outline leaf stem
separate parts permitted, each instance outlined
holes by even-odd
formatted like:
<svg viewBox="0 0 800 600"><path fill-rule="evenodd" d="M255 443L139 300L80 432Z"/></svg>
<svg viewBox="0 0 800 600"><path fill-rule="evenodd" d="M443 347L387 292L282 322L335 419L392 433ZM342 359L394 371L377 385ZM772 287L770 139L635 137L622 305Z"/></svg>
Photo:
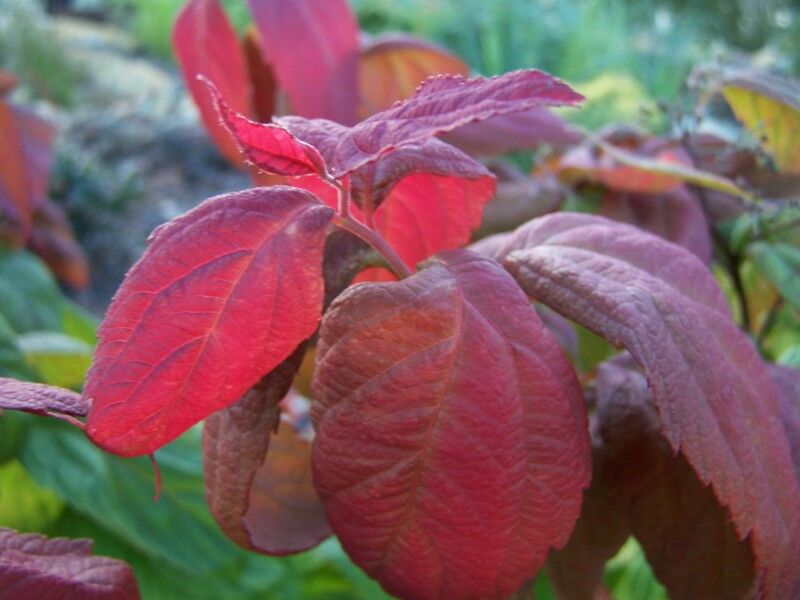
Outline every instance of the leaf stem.
<svg viewBox="0 0 800 600"><path fill-rule="evenodd" d="M374 230L369 228L355 220L349 214L346 216L339 215L333 218L333 224L355 235L363 240L379 253L383 257L390 268L400 279L405 278L411 275L411 271L384 238Z"/></svg>

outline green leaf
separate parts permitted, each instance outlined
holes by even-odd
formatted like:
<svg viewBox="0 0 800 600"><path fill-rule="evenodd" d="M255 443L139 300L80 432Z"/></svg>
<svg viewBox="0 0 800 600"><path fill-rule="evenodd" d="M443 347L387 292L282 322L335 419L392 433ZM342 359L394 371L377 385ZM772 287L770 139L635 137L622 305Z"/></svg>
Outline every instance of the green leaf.
<svg viewBox="0 0 800 600"><path fill-rule="evenodd" d="M0 376L26 380L31 380L36 379L36 375L26 360L24 355L17 342L16 334L0 312Z"/></svg>
<svg viewBox="0 0 800 600"><path fill-rule="evenodd" d="M80 340L93 347L96 345L96 331L98 324L97 319L90 315L81 307L70 301L65 299L62 306L63 313L62 326L63 333Z"/></svg>
<svg viewBox="0 0 800 600"><path fill-rule="evenodd" d="M762 273L781 293L787 301L794 306L800 308L800 248L786 243L772 242L757 242L748 246L748 252Z"/></svg>
<svg viewBox="0 0 800 600"><path fill-rule="evenodd" d="M79 388L82 384L92 359L92 346L81 340L62 333L54 332L32 332L20 335L17 339L17 343L29 364L36 368L40 375L43 382L52 385L70 388Z"/></svg>
<svg viewBox="0 0 800 600"><path fill-rule="evenodd" d="M32 532L39 531L57 519L64 507L64 503L54 494L49 490L38 485L25 470L21 463L16 460L11 460L0 465L0 526L14 529L21 532Z"/></svg>
<svg viewBox="0 0 800 600"><path fill-rule="evenodd" d="M788 347L780 353L777 359L777 362L800 370L800 345L794 345Z"/></svg>
<svg viewBox="0 0 800 600"><path fill-rule="evenodd" d="M629 538L615 557L606 564L605 579L613 597L629 600L669 600L666 590L655 578L641 548L634 538Z"/></svg>
<svg viewBox="0 0 800 600"><path fill-rule="evenodd" d="M0 466L8 461L16 458L18 454L25 436L30 416L14 411L5 411L0 414Z"/></svg>
<svg viewBox="0 0 800 600"><path fill-rule="evenodd" d="M43 263L28 252L0 249L0 310L13 330L18 333L41 330L60 331L62 327L62 296L56 283Z"/></svg>

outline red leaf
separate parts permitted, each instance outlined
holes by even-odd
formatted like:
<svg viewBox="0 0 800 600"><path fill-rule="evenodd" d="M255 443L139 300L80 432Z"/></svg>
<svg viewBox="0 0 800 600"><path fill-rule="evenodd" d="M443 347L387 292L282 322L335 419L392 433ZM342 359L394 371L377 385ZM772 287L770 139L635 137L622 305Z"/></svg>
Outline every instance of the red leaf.
<svg viewBox="0 0 800 600"><path fill-rule="evenodd" d="M657 195L622 194L610 192L605 194L597 213L615 220L630 223L682 246L694 253L705 263L710 262L712 255L712 243L709 232L709 226L702 207L696 198L689 192L684 185L672 191Z"/></svg>
<svg viewBox="0 0 800 600"><path fill-rule="evenodd" d="M248 119L230 108L214 84L206 78L201 76L201 80L205 83L224 127L232 137L248 162L263 171L273 174L287 176L296 176L312 174L325 175L326 171L325 162L319 152L311 145L297 139L287 130L277 125L257 123Z"/></svg>
<svg viewBox="0 0 800 600"><path fill-rule="evenodd" d="M244 39L242 41L242 46L247 66L248 74L252 87L252 102L253 112L251 116L260 121L270 121L276 112L276 98L278 91L274 73L271 66L264 62L260 37L255 27L251 25L247 28Z"/></svg>
<svg viewBox="0 0 800 600"><path fill-rule="evenodd" d="M115 559L91 556L91 540L48 539L38 534L19 534L9 529L0 528L0 589L4 598L57 598L61 600L137 600L139 596L138 588L131 568L123 562Z"/></svg>
<svg viewBox="0 0 800 600"><path fill-rule="evenodd" d="M8 92L14 88L18 84L18 80L13 74L6 71L0 70L0 97L4 96Z"/></svg>
<svg viewBox="0 0 800 600"><path fill-rule="evenodd" d="M469 76L469 66L457 57L433 44L415 37L403 34L384 34L366 44L361 53L359 73L359 81L361 101L360 114L361 118L365 118L379 111L389 109L396 101L405 99L412 95L418 85L431 75L446 74Z"/></svg>
<svg viewBox="0 0 800 600"><path fill-rule="evenodd" d="M324 240L333 211L302 190L277 186L214 197L153 233L150 246L119 289L98 332L99 342L85 388L85 396L94 400L86 430L95 443L108 451L125 456L151 453L215 411L232 404L314 332L318 324L324 292L321 271Z"/></svg>
<svg viewBox="0 0 800 600"><path fill-rule="evenodd" d="M291 422L286 422L278 429L281 411L278 404L286 394L305 352L303 346L234 404L208 418L203 429L204 472L207 502L212 513L225 533L244 548L268 554L287 554L306 550L331 534L311 481L310 443L298 435Z"/></svg>
<svg viewBox="0 0 800 600"><path fill-rule="evenodd" d="M89 403L74 391L58 387L6 378L0 378L0 409L17 410L46 416L54 413L75 416L85 416L89 411Z"/></svg>
<svg viewBox="0 0 800 600"><path fill-rule="evenodd" d="M733 324L723 295L702 262L682 248L630 226L589 215L561 213L533 220L497 245L494 256L502 260L528 294L629 351L645 369L664 432L673 449L681 451L704 483L710 483L721 503L729 508L739 536L753 535L758 569L767 574L767 593L772 597L791 597L800 585L800 578L791 546L800 532L800 490L795 479L785 432L780 425L777 395L765 367L748 338Z"/></svg>
<svg viewBox="0 0 800 600"><path fill-rule="evenodd" d="M59 280L75 288L81 289L87 285L89 280L89 267L87 259L82 249L74 237L72 227L62 209L45 197L33 216L33 223L30 238L28 242L29 248L40 257Z"/></svg>
<svg viewBox="0 0 800 600"><path fill-rule="evenodd" d="M577 143L583 138L583 134L563 119L544 108L538 107L521 112L495 117L482 122L468 124L444 135L444 141L458 147L474 156L487 156L503 154L515 151L534 149L545 143L558 146L562 146Z"/></svg>
<svg viewBox="0 0 800 600"><path fill-rule="evenodd" d="M336 176L352 172L403 145L419 143L433 136L453 130L469 123L481 121L500 115L519 112L539 106L576 105L583 98L561 81L540 71L529 70L513 72L487 79L481 77L466 79L460 76L438 76L426 80L411 98L356 125L340 143L336 152Z"/></svg>
<svg viewBox="0 0 800 600"><path fill-rule="evenodd" d="M536 572L550 547L564 544L578 516L581 492L590 479L586 415L574 371L517 286L495 263L461 250L433 259L427 268L400 282L349 287L334 303L323 320L317 357L312 414L317 429L312 458L315 483L334 531L353 560L394 595L418 598L505 598Z"/></svg>
<svg viewBox="0 0 800 600"><path fill-rule="evenodd" d="M249 5L261 37L264 60L272 66L281 88L288 96L293 113L307 117L321 117L349 125L355 123L358 100L357 80L358 54L358 26L346 0L327 0L323 2L311 0L248 0Z"/></svg>
<svg viewBox="0 0 800 600"><path fill-rule="evenodd" d="M222 154L235 166L241 165L241 158L235 143L221 125L205 85L196 78L202 74L214 82L234 110L247 115L251 115L250 88L246 61L237 36L218 0L190 0L180 13L175 23L172 36L173 48L188 90L199 110L204 125Z"/></svg>

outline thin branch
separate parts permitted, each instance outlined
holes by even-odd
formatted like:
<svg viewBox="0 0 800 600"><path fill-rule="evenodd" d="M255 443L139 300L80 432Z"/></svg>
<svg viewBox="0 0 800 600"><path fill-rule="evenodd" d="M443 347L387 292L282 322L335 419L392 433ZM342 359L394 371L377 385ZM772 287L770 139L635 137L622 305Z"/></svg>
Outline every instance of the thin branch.
<svg viewBox="0 0 800 600"><path fill-rule="evenodd" d="M391 270L400 278L405 278L411 275L411 271L382 236L375 231L358 222L349 215L347 217L337 216L333 218L333 224L355 235L363 240L378 252L386 261Z"/></svg>

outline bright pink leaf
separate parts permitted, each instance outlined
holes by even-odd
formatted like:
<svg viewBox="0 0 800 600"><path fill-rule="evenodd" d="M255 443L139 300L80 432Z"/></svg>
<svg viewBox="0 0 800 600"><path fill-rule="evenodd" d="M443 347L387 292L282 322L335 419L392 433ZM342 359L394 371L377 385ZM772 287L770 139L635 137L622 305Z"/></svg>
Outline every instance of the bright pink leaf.
<svg viewBox="0 0 800 600"><path fill-rule="evenodd" d="M264 58L273 68L281 88L288 97L293 113L307 117L322 117L348 125L355 123L358 103L357 74L359 53L358 42L358 24L346 0L249 0L248 3L260 34Z"/></svg>
<svg viewBox="0 0 800 600"><path fill-rule="evenodd" d="M645 370L665 435L675 451L680 450L705 484L710 483L722 505L728 507L740 538L752 534L758 570L766 574L769 597L790 597L800 592L800 574L796 569L797 536L800 531L800 489L795 477L787 439L780 422L777 394L764 365L749 340L732 322L724 296L703 263L685 249L633 227L590 215L560 213L531 221L495 246L494 257L502 260L528 294L629 351Z"/></svg>
<svg viewBox="0 0 800 600"><path fill-rule="evenodd" d="M6 378L0 378L0 409L17 410L42 415L49 415L53 413L75 416L85 416L89 411L89 403L74 391L58 387Z"/></svg>
<svg viewBox="0 0 800 600"><path fill-rule="evenodd" d="M303 190L277 186L214 197L154 232L146 253L131 270L115 297L98 332L99 342L85 388L85 396L94 400L86 429L93 441L106 450L126 456L151 453L209 415L233 403L315 331L319 320L324 292L321 269L324 240L333 211Z"/></svg>
<svg viewBox="0 0 800 600"><path fill-rule="evenodd" d="M463 250L435 257L425 269L399 282L349 287L332 305L323 321L317 355L312 414L317 433L313 449L314 479L333 529L353 560L392 594L416 598L506 598L539 569L549 548L564 545L579 513L581 492L590 479L586 414L574 371L516 284L495 263Z"/></svg>
<svg viewBox="0 0 800 600"><path fill-rule="evenodd" d="M311 145L297 139L287 130L275 124L265 124L251 121L231 108L211 81L202 77L223 125L235 141L248 162L265 172L285 176L298 176L312 174L324 176L326 171L325 162L319 152Z"/></svg>
<svg viewBox="0 0 800 600"><path fill-rule="evenodd" d="M203 74L215 83L233 110L246 115L251 115L250 86L245 58L238 37L218 0L190 0L179 14L174 27L172 37L173 48L185 82L194 102L198 106L203 123L222 154L234 165L241 165L241 158L236 145L222 126L205 85L196 77Z"/></svg>
<svg viewBox="0 0 800 600"><path fill-rule="evenodd" d="M0 528L0 588L3 598L56 598L60 600L139 600L138 587L131 568L123 562L115 559L91 556L91 540L50 539L38 534L19 534L9 529Z"/></svg>
<svg viewBox="0 0 800 600"><path fill-rule="evenodd" d="M522 70L487 79L480 77L469 79L458 76L436 76L425 81L411 98L375 115L353 127L348 136L341 141L336 152L336 176L350 173L403 145L419 143L433 136L453 130L472 122L483 121L495 116L519 112L538 106L576 105L583 98L561 81L543 72L532 70Z"/></svg>

